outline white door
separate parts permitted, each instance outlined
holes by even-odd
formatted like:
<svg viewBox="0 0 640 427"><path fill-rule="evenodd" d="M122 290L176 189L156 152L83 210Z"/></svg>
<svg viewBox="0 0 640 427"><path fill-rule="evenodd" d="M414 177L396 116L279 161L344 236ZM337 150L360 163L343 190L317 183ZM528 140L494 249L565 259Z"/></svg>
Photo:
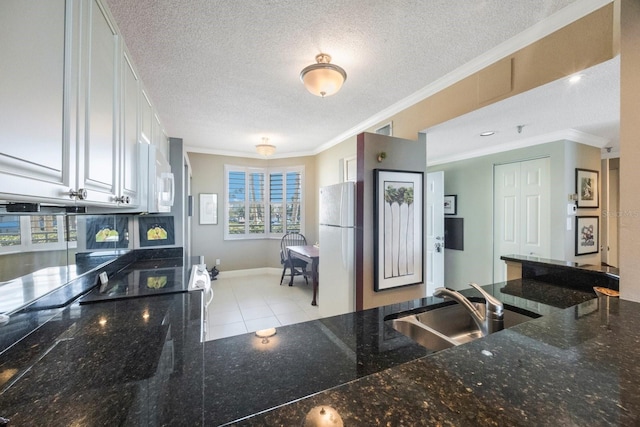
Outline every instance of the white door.
<svg viewBox="0 0 640 427"><path fill-rule="evenodd" d="M427 184L426 207L427 222L426 239L426 253L427 257L426 274L427 280L426 296L431 296L436 287L445 286L444 279L444 171L427 173Z"/></svg>
<svg viewBox="0 0 640 427"><path fill-rule="evenodd" d="M550 258L550 201L549 158L544 158L528 161L500 165L496 165L494 171L494 283L506 281L506 265L499 256L511 254Z"/></svg>
<svg viewBox="0 0 640 427"><path fill-rule="evenodd" d="M609 215L608 220L608 245L607 250L608 252L607 263L615 267L619 267L618 252L618 234L619 216L615 215ZM609 198L608 212L619 212L619 169L609 169L609 186L608 190Z"/></svg>

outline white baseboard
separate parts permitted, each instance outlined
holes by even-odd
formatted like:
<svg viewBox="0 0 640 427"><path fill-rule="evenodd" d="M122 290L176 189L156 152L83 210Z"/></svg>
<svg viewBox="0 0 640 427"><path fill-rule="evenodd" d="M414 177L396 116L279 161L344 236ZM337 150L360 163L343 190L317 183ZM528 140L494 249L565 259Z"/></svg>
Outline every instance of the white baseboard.
<svg viewBox="0 0 640 427"><path fill-rule="evenodd" d="M266 274L273 275L282 274L282 268L262 267L264 268L244 269L240 270L222 271L219 273L218 277L225 278L236 277L251 276L262 275Z"/></svg>

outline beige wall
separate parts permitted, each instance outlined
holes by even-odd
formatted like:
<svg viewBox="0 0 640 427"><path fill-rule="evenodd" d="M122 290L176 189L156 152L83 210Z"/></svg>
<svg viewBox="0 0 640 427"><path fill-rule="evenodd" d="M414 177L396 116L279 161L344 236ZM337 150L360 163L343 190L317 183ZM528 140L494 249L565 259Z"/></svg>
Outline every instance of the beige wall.
<svg viewBox="0 0 640 427"><path fill-rule="evenodd" d="M520 50L490 66L458 82L391 117L383 120L368 130L371 131L393 120L393 135L400 138L415 139L418 132L435 125L566 76L613 58L616 54L614 34L614 18L613 5L608 5Z"/></svg>
<svg viewBox="0 0 640 427"><path fill-rule="evenodd" d="M280 166L297 166L302 164L305 168L304 188L306 224L303 233L311 244L317 240L316 212L317 192L315 158L310 156L281 159L266 160L195 153L188 153L193 175L192 180L192 192L194 199L192 230L192 255L204 255L207 266L214 266L216 258L221 260L220 271L238 270L269 267L281 268L279 253L280 239L224 240L224 165L267 167ZM199 225L199 193L218 193L218 225Z"/></svg>
<svg viewBox="0 0 640 427"><path fill-rule="evenodd" d="M621 94L620 145L621 158L620 165L620 220L619 224L620 246L620 266L621 276L620 289L622 298L636 301L640 301L640 283L638 279L640 275L640 252L640 196L638 190L638 183L640 183L640 40L640 0L621 0Z"/></svg>

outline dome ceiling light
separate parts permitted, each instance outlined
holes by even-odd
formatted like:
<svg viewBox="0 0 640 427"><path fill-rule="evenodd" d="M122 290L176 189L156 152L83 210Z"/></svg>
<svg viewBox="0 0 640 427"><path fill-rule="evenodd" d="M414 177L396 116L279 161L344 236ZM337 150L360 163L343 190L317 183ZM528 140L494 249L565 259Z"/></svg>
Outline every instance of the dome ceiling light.
<svg viewBox="0 0 640 427"><path fill-rule="evenodd" d="M300 74L300 78L303 83L309 92L317 96L323 97L333 95L339 91L347 77L345 70L338 66L330 63L331 59L330 55L323 53L319 53L315 58L318 63L305 67Z"/></svg>
<svg viewBox="0 0 640 427"><path fill-rule="evenodd" d="M273 145L269 144L269 139L265 137L262 138L262 143L257 145L256 144L256 149L257 153L265 157L268 157L274 154L277 148Z"/></svg>

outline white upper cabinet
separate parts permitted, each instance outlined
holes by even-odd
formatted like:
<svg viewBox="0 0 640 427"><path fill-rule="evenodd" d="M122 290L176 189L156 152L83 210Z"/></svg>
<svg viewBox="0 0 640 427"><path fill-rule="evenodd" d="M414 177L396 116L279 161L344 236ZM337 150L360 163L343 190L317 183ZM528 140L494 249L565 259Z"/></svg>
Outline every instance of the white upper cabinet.
<svg viewBox="0 0 640 427"><path fill-rule="evenodd" d="M119 201L121 205L139 206L140 200L140 184L143 180L141 165L141 153L139 137L139 105L140 91L139 80L124 47L122 48L121 109L120 120L121 142Z"/></svg>
<svg viewBox="0 0 640 427"><path fill-rule="evenodd" d="M0 198L15 198L18 194L28 200L61 199L71 202L68 194L73 178L73 156L71 128L74 113L73 84L77 76L78 41L75 35L78 28L77 16L79 8L77 2L61 0L50 0L43 2L34 2L19 0L1 0L0 5L0 72L0 122L0 169L3 173L0 179ZM65 43L69 54L65 56Z"/></svg>
<svg viewBox="0 0 640 427"><path fill-rule="evenodd" d="M145 163L141 158L140 144L156 144L163 154L168 154L168 142L149 97L143 91L143 85L114 22L103 0L50 0L44 1L0 0L0 9L0 114L0 200L41 202L125 208L143 207L146 181Z"/></svg>
<svg viewBox="0 0 640 427"><path fill-rule="evenodd" d="M156 114L153 115L152 138L152 142L162 154L164 158L169 159L169 143L167 135L165 134L161 123Z"/></svg>
<svg viewBox="0 0 640 427"><path fill-rule="evenodd" d="M79 186L87 190L87 201L108 204L115 204L118 193L119 140L116 129L118 124L116 115L117 97L117 83L119 56L119 42L117 32L99 3L95 0L90 3L88 26L86 33L88 39L83 40L88 47L82 75L86 78L84 86L85 91L84 120L84 130L80 139L78 163L78 178Z"/></svg>
<svg viewBox="0 0 640 427"><path fill-rule="evenodd" d="M153 107L146 92L142 89L142 94L140 102L140 112L141 140L151 145L152 141L152 130L154 119Z"/></svg>

